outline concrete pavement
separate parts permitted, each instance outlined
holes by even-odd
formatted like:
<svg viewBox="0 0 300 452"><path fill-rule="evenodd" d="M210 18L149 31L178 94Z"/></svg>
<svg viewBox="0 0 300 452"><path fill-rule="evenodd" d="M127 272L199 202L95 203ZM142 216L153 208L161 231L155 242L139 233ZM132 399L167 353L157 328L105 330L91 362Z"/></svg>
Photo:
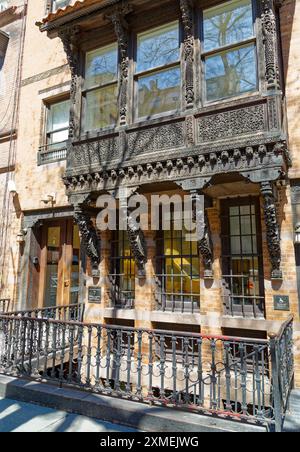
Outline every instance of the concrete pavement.
<svg viewBox="0 0 300 452"><path fill-rule="evenodd" d="M73 414L69 414L65 412L40 406L22 402L18 402L11 399L6 399L0 398L0 432L136 432L137 430L84 416Z"/></svg>

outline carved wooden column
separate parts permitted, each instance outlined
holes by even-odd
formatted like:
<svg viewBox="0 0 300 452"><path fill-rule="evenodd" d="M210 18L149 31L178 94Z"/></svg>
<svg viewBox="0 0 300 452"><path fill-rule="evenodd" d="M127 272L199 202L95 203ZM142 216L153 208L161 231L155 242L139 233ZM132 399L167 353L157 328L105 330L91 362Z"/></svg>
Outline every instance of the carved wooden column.
<svg viewBox="0 0 300 452"><path fill-rule="evenodd" d="M207 214L205 210L205 203L199 199L204 196L199 193L199 191L191 191L191 195L193 207L193 218L196 223L196 230L198 242L198 249L203 261L204 269L204 279L213 279L213 271L212 267L213 263L213 248L210 231L208 218ZM199 208L202 204L203 208Z"/></svg>
<svg viewBox="0 0 300 452"><path fill-rule="evenodd" d="M272 184L271 182L261 182L261 193L263 197L264 201L264 212L266 227L267 243L271 264L271 279L282 279L281 262L281 258L280 235L279 226L277 216L275 200Z"/></svg>
<svg viewBox="0 0 300 452"><path fill-rule="evenodd" d="M142 229L137 226L134 220L128 207L128 200L138 189L138 187L133 187L135 188L126 189L118 194L119 202L119 208L122 213L122 218L126 219L126 227L129 241L132 253L137 268L138 278L144 278L146 274L145 266L147 262L147 251L145 238Z"/></svg>
<svg viewBox="0 0 300 452"><path fill-rule="evenodd" d="M264 39L266 70L265 79L266 77L267 90L280 89L280 77L278 51L279 53L277 26L275 8L274 0L262 0L261 4L262 12L261 21L262 19L262 27Z"/></svg>
<svg viewBox="0 0 300 452"><path fill-rule="evenodd" d="M128 26L126 22L125 17L128 13L132 11L132 6L125 4L118 7L111 12L107 16L113 24L118 43L120 55L120 77L119 81L120 85L119 90L119 115L120 125L125 125L127 122L127 116L128 108L127 101L128 79L129 62L128 51L129 38L128 35Z"/></svg>
<svg viewBox="0 0 300 452"><path fill-rule="evenodd" d="M69 139L79 138L80 128L81 95L80 83L79 54L78 42L79 28L75 26L59 32L59 36L63 44L67 58L71 73L70 102L70 110L69 133Z"/></svg>
<svg viewBox="0 0 300 452"><path fill-rule="evenodd" d="M193 5L191 0L180 0L181 15L184 28L184 36L183 51L185 71L184 73L185 97L186 108L188 109L194 107L194 101L195 97L194 88L194 30L193 9Z"/></svg>
<svg viewBox="0 0 300 452"><path fill-rule="evenodd" d="M86 254L89 258L91 262L92 270L92 276L96 278L100 278L99 264L100 266L100 241L95 228L91 219L91 215L88 210L88 206L84 204L75 204L74 209L74 222L78 225L80 234L81 242L84 250Z"/></svg>

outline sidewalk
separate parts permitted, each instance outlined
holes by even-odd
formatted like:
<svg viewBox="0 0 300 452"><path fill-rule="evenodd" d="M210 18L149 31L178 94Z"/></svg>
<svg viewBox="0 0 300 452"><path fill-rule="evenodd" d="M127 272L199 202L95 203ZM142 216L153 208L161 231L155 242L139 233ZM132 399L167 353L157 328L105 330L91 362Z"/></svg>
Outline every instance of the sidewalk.
<svg viewBox="0 0 300 452"><path fill-rule="evenodd" d="M69 414L65 412L39 406L28 403L18 402L11 399L6 399L0 398L0 432L133 432L138 431L131 428L94 419L83 416L73 414Z"/></svg>

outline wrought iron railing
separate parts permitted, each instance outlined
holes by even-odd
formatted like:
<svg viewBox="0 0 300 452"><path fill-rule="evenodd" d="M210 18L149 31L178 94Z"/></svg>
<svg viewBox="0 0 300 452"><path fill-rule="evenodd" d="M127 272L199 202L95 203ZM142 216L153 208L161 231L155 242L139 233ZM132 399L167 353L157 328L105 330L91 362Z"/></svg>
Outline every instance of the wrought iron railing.
<svg viewBox="0 0 300 452"><path fill-rule="evenodd" d="M84 304L74 304L70 305L66 305L51 307L39 308L28 310L21 310L12 312L6 311L10 316L15 316L33 318L38 318L51 319L61 321L75 321L82 322L84 314Z"/></svg>
<svg viewBox="0 0 300 452"><path fill-rule="evenodd" d="M41 146L39 149L38 156L38 165L40 165L61 161L66 159L67 151L66 143L65 142L61 143L49 144L45 146Z"/></svg>
<svg viewBox="0 0 300 452"><path fill-rule="evenodd" d="M265 318L265 297L261 295L260 281L259 277L252 275L253 276L245 275L222 275L222 295L225 315L236 317L253 318Z"/></svg>
<svg viewBox="0 0 300 452"><path fill-rule="evenodd" d="M189 313L200 312L200 297L199 288L197 284L199 280L195 278L196 288L193 287L193 280L191 277L189 287L185 287L184 282L186 275L182 273L180 274L156 274L156 290L155 294L156 300L156 309L158 310L172 312L185 312ZM178 287L175 286L174 282L170 284L170 287L167 287L167 279L173 281L176 277L180 282Z"/></svg>
<svg viewBox="0 0 300 452"><path fill-rule="evenodd" d="M9 312L10 306L11 308L11 300L9 299L0 299L0 315L1 313L5 313Z"/></svg>
<svg viewBox="0 0 300 452"><path fill-rule="evenodd" d="M199 413L226 416L259 424L275 425L280 432L293 372L292 321L286 324L278 337L272 337L270 341L224 337L217 337L187 333L139 329L124 327L61 321L50 318L0 315L0 373L56 381L60 384L73 385L100 393L160 405L192 410Z"/></svg>

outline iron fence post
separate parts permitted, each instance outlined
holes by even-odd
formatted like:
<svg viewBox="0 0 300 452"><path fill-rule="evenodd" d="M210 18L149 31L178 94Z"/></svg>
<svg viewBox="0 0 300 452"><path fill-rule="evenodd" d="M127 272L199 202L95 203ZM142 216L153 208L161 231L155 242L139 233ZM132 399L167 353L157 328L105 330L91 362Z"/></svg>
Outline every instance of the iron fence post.
<svg viewBox="0 0 300 452"><path fill-rule="evenodd" d="M282 432L282 426L283 422L282 415L282 408L280 390L279 372L279 368L277 348L277 336L273 333L269 333L270 346L271 364L272 368L273 394L274 416L275 422L275 432Z"/></svg>

